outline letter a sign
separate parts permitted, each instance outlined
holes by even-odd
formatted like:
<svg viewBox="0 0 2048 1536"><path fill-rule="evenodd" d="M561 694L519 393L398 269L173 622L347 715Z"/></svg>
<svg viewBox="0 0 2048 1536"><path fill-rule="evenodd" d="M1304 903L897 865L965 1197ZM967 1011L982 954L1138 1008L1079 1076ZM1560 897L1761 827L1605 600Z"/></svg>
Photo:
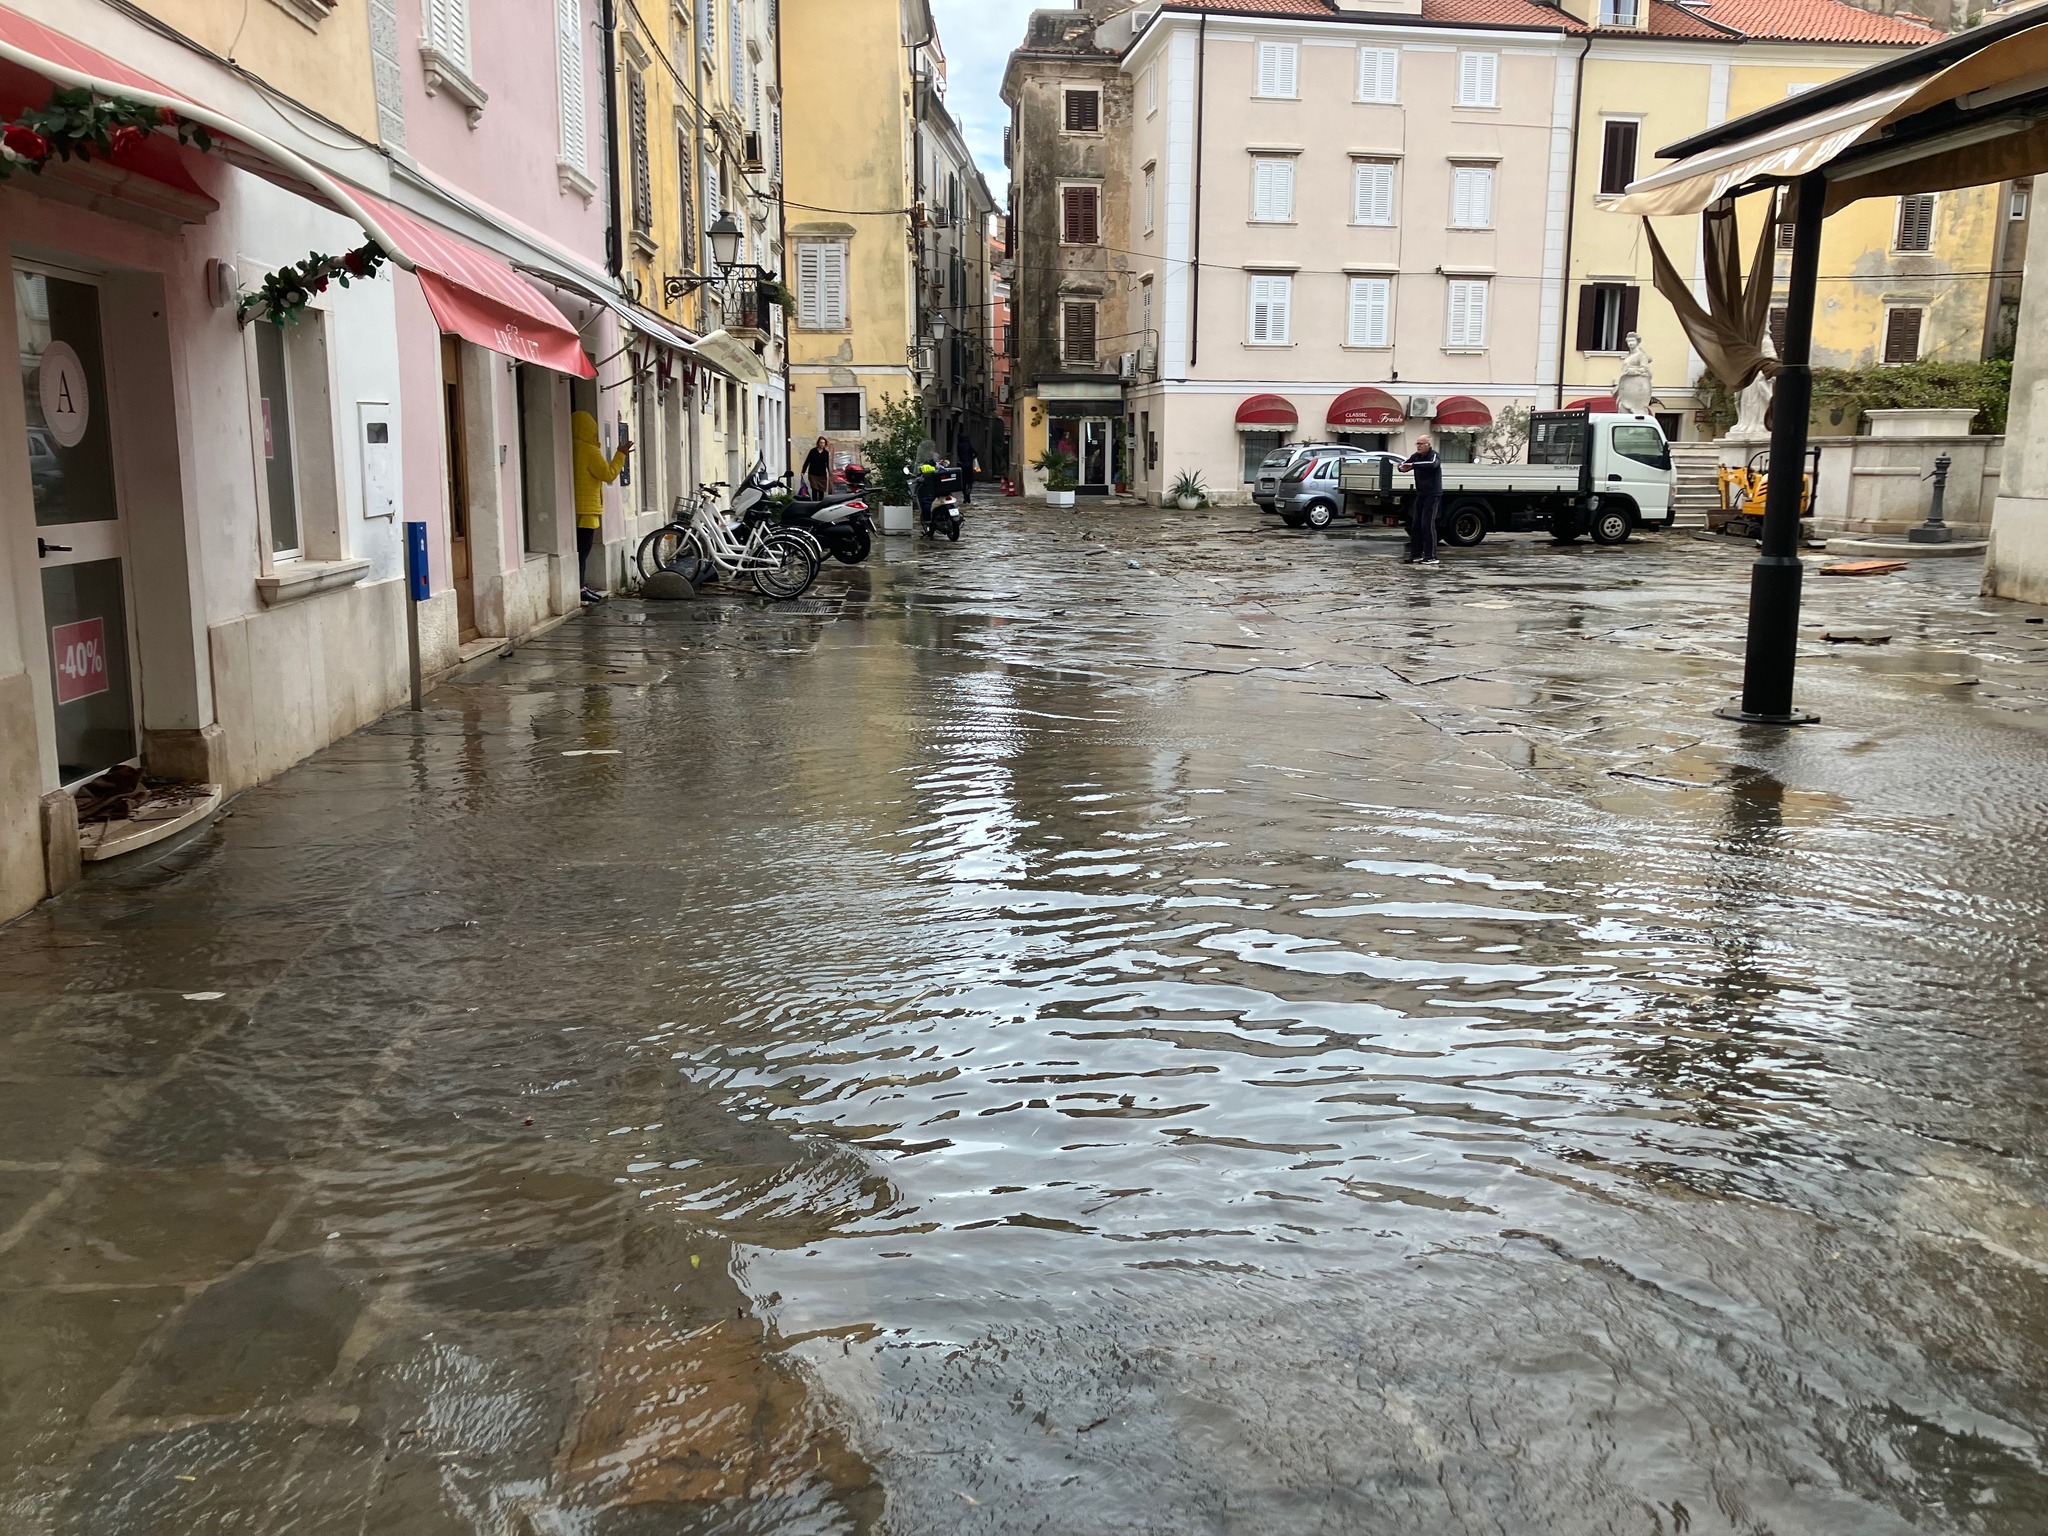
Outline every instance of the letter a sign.
<svg viewBox="0 0 2048 1536"><path fill-rule="evenodd" d="M81 442L89 426L91 405L84 367L76 352L65 342L53 341L44 350L40 362L38 381L39 398L46 428L61 447L72 448Z"/></svg>

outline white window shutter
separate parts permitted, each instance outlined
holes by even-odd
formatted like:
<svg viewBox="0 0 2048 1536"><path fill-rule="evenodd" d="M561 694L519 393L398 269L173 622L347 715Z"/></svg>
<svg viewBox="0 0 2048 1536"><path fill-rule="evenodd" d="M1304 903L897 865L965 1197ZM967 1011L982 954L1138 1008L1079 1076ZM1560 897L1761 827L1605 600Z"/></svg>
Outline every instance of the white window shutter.
<svg viewBox="0 0 2048 1536"><path fill-rule="evenodd" d="M587 170L587 130L581 0L557 0L558 99L560 122L560 156L563 164L579 172Z"/></svg>
<svg viewBox="0 0 2048 1536"><path fill-rule="evenodd" d="M1387 345L1390 281L1384 278L1354 278L1350 285L1349 343L1354 346L1380 347Z"/></svg>
<svg viewBox="0 0 2048 1536"><path fill-rule="evenodd" d="M1255 159L1254 218L1263 221L1286 221L1293 215L1293 161L1287 158L1270 157Z"/></svg>
<svg viewBox="0 0 2048 1536"><path fill-rule="evenodd" d="M1458 105L1490 107L1496 105L1497 73L1498 56L1492 53L1468 52L1459 54L1459 78Z"/></svg>
<svg viewBox="0 0 2048 1536"><path fill-rule="evenodd" d="M727 89L732 100L737 103L741 96L745 72L746 54L744 31L742 24L742 0L731 0L728 10L727 20L730 54L730 72Z"/></svg>
<svg viewBox="0 0 2048 1536"><path fill-rule="evenodd" d="M1297 81L1298 47L1292 43L1263 42L1258 45L1258 69L1257 94L1264 97L1293 97L1296 93Z"/></svg>
<svg viewBox="0 0 2048 1536"><path fill-rule="evenodd" d="M1289 313L1291 279L1283 275L1255 275L1251 282L1251 341L1262 344L1283 344L1289 340Z"/></svg>
<svg viewBox="0 0 2048 1536"><path fill-rule="evenodd" d="M1360 63L1358 96L1361 101L1390 103L1398 100L1398 51L1394 49L1369 47L1360 49Z"/></svg>
<svg viewBox="0 0 2048 1536"><path fill-rule="evenodd" d="M805 244L798 247L797 277L798 297L798 324L807 329L822 329L822 272L824 247L814 244Z"/></svg>
<svg viewBox="0 0 2048 1536"><path fill-rule="evenodd" d="M824 252L821 311L829 329L845 329L848 323L847 284L848 247L841 242L819 247Z"/></svg>
<svg viewBox="0 0 2048 1536"><path fill-rule="evenodd" d="M1393 167L1385 164L1361 163L1355 166L1354 221L1359 224L1384 226L1393 224Z"/></svg>

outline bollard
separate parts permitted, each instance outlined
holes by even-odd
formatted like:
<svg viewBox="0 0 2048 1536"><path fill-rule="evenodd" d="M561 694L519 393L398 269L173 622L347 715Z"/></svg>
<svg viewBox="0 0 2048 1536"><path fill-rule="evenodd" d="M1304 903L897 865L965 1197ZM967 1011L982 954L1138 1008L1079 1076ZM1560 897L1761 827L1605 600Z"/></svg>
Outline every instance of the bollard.
<svg viewBox="0 0 2048 1536"><path fill-rule="evenodd" d="M1946 480L1952 464L1951 457L1944 453L1937 457L1931 475L1933 486L1926 523L1908 530L1908 541L1918 543L1947 543L1954 541L1954 531L1944 521L1944 509Z"/></svg>

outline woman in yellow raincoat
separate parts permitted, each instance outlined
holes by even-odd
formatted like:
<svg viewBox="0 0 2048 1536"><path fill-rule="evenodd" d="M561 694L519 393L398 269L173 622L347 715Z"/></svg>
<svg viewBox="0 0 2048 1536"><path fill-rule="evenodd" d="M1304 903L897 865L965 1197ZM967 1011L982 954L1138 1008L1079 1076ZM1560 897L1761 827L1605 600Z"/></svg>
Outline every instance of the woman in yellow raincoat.
<svg viewBox="0 0 2048 1536"><path fill-rule="evenodd" d="M616 482L630 459L631 443L624 444L608 460L602 451L597 421L589 412L575 411L572 416L578 577L584 602L601 601L605 594L588 583L587 562L602 524L604 486Z"/></svg>

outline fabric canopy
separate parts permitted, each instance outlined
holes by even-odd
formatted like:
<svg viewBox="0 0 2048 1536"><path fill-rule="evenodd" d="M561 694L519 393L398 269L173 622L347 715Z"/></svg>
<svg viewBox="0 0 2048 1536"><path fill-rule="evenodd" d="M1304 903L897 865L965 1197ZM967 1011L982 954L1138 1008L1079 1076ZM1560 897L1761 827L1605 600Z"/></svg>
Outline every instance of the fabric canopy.
<svg viewBox="0 0 2048 1536"><path fill-rule="evenodd" d="M578 335L559 311L502 260L463 244L392 205L359 193L415 269L428 303L441 329L499 354L579 377L594 377L596 370Z"/></svg>
<svg viewBox="0 0 2048 1536"><path fill-rule="evenodd" d="M741 382L759 386L766 386L770 381L766 366L750 345L721 328L701 338L691 349L697 357L714 368Z"/></svg>
<svg viewBox="0 0 2048 1536"><path fill-rule="evenodd" d="M1341 429L1399 427L1406 421L1406 411L1402 404L1385 391L1370 387L1359 387L1342 394L1330 405L1326 419L1328 426Z"/></svg>
<svg viewBox="0 0 2048 1536"><path fill-rule="evenodd" d="M1740 391L1760 376L1777 373L1776 358L1767 350L1769 319L1775 275L1775 224L1764 219L1746 285L1741 270L1739 235L1733 198L1709 207L1702 216L1702 259L1708 303L1703 309L1688 282L1670 260L1649 221L1645 220L1656 290L1672 305L1689 342L1716 378L1732 391Z"/></svg>
<svg viewBox="0 0 2048 1536"><path fill-rule="evenodd" d="M1595 414L1609 414L1618 412L1619 408L1618 402L1610 395L1586 397L1568 403L1562 408L1570 411L1585 410Z"/></svg>
<svg viewBox="0 0 2048 1536"><path fill-rule="evenodd" d="M1476 398L1465 396L1452 396L1440 401L1434 419L1437 427L1484 427L1492 425L1493 419L1490 409Z"/></svg>
<svg viewBox="0 0 2048 1536"><path fill-rule="evenodd" d="M1283 397L1275 394L1262 394L1246 398L1236 413L1236 424L1239 428L1252 430L1293 429L1298 423L1298 414L1294 406Z"/></svg>

